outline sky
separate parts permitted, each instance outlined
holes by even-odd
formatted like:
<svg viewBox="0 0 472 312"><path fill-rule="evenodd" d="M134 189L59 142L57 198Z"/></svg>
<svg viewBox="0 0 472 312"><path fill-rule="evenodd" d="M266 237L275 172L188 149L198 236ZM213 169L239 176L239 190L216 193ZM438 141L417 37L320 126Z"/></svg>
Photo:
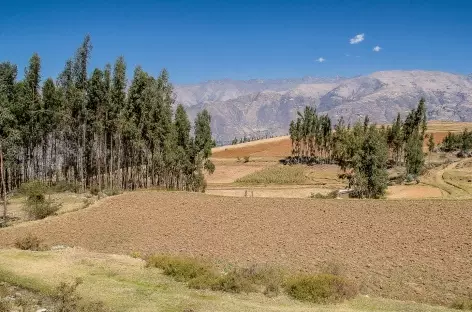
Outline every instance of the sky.
<svg viewBox="0 0 472 312"><path fill-rule="evenodd" d="M135 66L139 65L156 77L162 68L167 68L174 83L185 84L217 79L290 78L308 76L332 77L337 76L349 77L384 70L433 70L464 74L472 73L472 1L452 0L447 1L423 0L370 0L358 1L336 0L327 1L283 0L260 1L172 0L97 1L83 0L70 1L0 0L0 61L9 61L18 65L21 77L30 56L36 51L42 59L42 76L55 78L62 70L67 59L72 57L86 34L91 34L93 49L90 66L103 68L106 63L113 63L120 54L125 57L130 78Z"/></svg>

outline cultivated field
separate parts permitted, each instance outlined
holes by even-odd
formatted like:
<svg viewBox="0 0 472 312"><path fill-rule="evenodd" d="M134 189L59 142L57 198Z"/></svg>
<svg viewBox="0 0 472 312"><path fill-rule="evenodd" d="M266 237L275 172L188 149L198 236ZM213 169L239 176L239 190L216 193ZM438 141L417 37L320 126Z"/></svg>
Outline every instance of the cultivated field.
<svg viewBox="0 0 472 312"><path fill-rule="evenodd" d="M191 193L142 191L108 198L86 209L39 221L31 222L0 230L1 246L10 248L17 238L31 232L52 245L80 246L98 252L129 254L133 252L147 253L179 253L241 264L268 263L286 266L292 269L316 271L331 263L339 266L344 274L357 282L363 294L434 303L448 303L457 297L469 295L471 282L470 261L472 254L472 207L468 201L439 201L427 200L405 201L365 200L326 200L222 197Z"/></svg>

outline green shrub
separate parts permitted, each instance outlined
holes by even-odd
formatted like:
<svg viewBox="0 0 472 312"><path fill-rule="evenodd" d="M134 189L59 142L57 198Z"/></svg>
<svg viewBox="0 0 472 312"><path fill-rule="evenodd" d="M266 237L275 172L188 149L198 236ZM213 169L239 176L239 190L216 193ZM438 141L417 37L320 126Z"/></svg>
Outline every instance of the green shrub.
<svg viewBox="0 0 472 312"><path fill-rule="evenodd" d="M356 287L351 283L342 277L330 274L321 274L319 275L303 275L294 277L289 280L286 285L286 291L288 295L297 300L306 301L316 303L334 303L344 301L342 300L353 298L357 292Z"/></svg>
<svg viewBox="0 0 472 312"><path fill-rule="evenodd" d="M29 218L35 220L42 219L53 214L59 210L62 204L55 202L49 198L46 198L46 194L47 194L49 190L48 186L41 182L37 181L21 184L20 191L21 193L27 196L26 202L24 208L25 212L27 213Z"/></svg>
<svg viewBox="0 0 472 312"><path fill-rule="evenodd" d="M17 239L15 243L15 247L19 249L24 250L39 251L44 249L39 238L30 233L25 236L25 237Z"/></svg>
<svg viewBox="0 0 472 312"><path fill-rule="evenodd" d="M100 189L98 185L95 184L90 187L90 192L93 196L97 196L100 192Z"/></svg>
<svg viewBox="0 0 472 312"><path fill-rule="evenodd" d="M194 289L211 289L216 290L217 286L219 282L219 277L218 275L213 273L208 273L210 274L204 274L192 279L188 282L188 287Z"/></svg>
<svg viewBox="0 0 472 312"><path fill-rule="evenodd" d="M463 299L458 299L454 302L452 303L451 308L461 310L468 310L472 311L472 298L461 298Z"/></svg>
<svg viewBox="0 0 472 312"><path fill-rule="evenodd" d="M187 258L175 256L150 256L146 261L146 267L155 267L163 270L163 274L174 277L178 281L182 281L187 282L197 277L213 275L215 274L211 266L199 260L191 258Z"/></svg>

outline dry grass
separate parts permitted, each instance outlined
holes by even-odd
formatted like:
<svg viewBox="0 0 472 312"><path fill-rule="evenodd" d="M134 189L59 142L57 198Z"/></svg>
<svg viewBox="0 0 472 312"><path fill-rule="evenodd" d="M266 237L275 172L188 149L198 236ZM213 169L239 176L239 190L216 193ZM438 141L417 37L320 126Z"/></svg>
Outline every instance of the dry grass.
<svg viewBox="0 0 472 312"><path fill-rule="evenodd" d="M0 274L4 268L8 270L8 275L0 275L0 279L5 276L23 286L46 293L62 282L70 283L80 276L84 283L77 289L79 295L88 300L95 301L100 300L113 311L120 312L130 311L149 312L159 311L178 312L189 310L198 312L202 311L229 312L281 312L285 311L302 312L332 312L337 311L348 312L389 311L430 312L450 312L455 311L443 307L426 305L383 299L360 297L344 303L335 305L319 305L307 304L293 300L282 294L274 298L270 298L258 293L236 295L217 292L188 289L185 284L177 282L155 270L146 269L142 260L134 259L129 257L94 253L75 248L61 251L33 253L15 250L0 250Z"/></svg>
<svg viewBox="0 0 472 312"><path fill-rule="evenodd" d="M291 166L275 165L256 172L250 174L236 180L236 183L245 184L305 184L309 182L308 178L305 175L305 166Z"/></svg>

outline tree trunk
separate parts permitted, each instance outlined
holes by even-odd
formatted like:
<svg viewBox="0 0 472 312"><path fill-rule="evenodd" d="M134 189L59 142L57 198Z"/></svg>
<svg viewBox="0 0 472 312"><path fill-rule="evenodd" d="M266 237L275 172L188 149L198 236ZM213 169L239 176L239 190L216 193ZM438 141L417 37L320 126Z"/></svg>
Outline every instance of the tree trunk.
<svg viewBox="0 0 472 312"><path fill-rule="evenodd" d="M7 226L7 204L6 191L5 178L5 174L3 158L3 148L1 142L0 144L0 161L1 181L1 189L3 204L3 226Z"/></svg>

